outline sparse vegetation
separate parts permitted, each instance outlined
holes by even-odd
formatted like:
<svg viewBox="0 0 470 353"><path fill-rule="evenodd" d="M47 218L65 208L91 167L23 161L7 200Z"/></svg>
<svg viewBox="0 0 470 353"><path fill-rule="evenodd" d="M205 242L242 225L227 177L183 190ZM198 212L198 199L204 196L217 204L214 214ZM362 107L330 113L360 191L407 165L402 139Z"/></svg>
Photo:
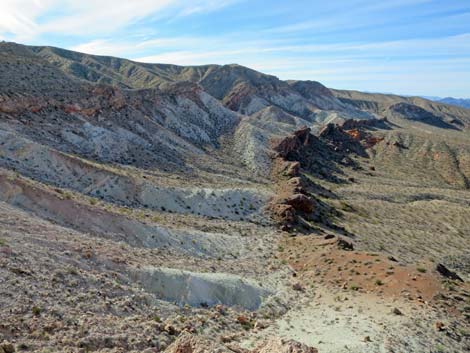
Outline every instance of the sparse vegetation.
<svg viewBox="0 0 470 353"><path fill-rule="evenodd" d="M32 308L32 312L34 316L40 316L40 315L42 311L42 309L41 308L37 306L33 306Z"/></svg>
<svg viewBox="0 0 470 353"><path fill-rule="evenodd" d="M354 291L358 291L360 288L359 286L355 284L351 284L350 287L350 289Z"/></svg>

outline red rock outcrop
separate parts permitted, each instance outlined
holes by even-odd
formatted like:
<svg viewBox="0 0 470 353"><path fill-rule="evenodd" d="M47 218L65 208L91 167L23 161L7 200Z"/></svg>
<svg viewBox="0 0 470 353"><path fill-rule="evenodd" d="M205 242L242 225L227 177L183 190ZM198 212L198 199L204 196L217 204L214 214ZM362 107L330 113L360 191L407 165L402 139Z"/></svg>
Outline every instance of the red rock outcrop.
<svg viewBox="0 0 470 353"><path fill-rule="evenodd" d="M340 126L336 124L330 123L325 126L320 132L320 138L324 139L334 146L336 150L341 152L348 153L354 153L361 156L367 156L365 150L360 141L363 135L356 129L351 130L347 131Z"/></svg>
<svg viewBox="0 0 470 353"><path fill-rule="evenodd" d="M276 152L273 158L273 162L271 172L272 178L276 181L277 189L276 195L271 201L268 208L276 222L280 225L282 230L290 230L296 222L298 214L309 214L313 212L315 208L314 200L308 196L303 184L300 174L301 163L298 161L291 161L287 159L290 154L297 152L304 146L308 145L310 137L310 128L304 127L281 140L273 141L272 145L272 149Z"/></svg>
<svg viewBox="0 0 470 353"><path fill-rule="evenodd" d="M307 127L303 127L296 131L291 135L286 137L281 140L273 142L273 150L277 152L278 157L286 158L291 152L299 150L303 146L307 145L309 140L311 129Z"/></svg>
<svg viewBox="0 0 470 353"><path fill-rule="evenodd" d="M321 205L314 198L310 196L306 189L307 185L314 187L308 179L302 179L301 168L311 174L334 182L340 180L338 165L356 167L355 163L348 155L353 154L364 157L368 156L366 149L381 141L381 137L376 137L367 131L367 127L383 124L384 122L347 122L348 130L337 124L328 124L320 132L318 137L310 133L310 128L304 127L284 138L272 141L271 147L274 152L271 173L272 178L276 183L276 196L272 199L268 208L274 219L284 231L293 229L296 223L305 224L304 220L328 222L325 217L319 218Z"/></svg>
<svg viewBox="0 0 470 353"><path fill-rule="evenodd" d="M383 137L373 136L368 130L375 128L387 129L389 126L388 120L385 118L383 119L357 120L353 119L349 119L344 122L341 126L344 131L353 138L361 143L366 149L372 147L383 140Z"/></svg>
<svg viewBox="0 0 470 353"><path fill-rule="evenodd" d="M286 204L291 206L296 210L307 213L313 212L314 208L313 202L311 198L303 194L297 193L298 194L289 195L284 201Z"/></svg>
<svg viewBox="0 0 470 353"><path fill-rule="evenodd" d="M330 142L337 150L349 153L352 152L358 155L366 157L367 156L366 149L372 147L383 140L383 138L372 135L368 130L372 127L382 127L386 125L386 120L376 120L378 121L370 120L361 121L357 120L348 120L341 125L329 124L322 129L320 133L320 137Z"/></svg>

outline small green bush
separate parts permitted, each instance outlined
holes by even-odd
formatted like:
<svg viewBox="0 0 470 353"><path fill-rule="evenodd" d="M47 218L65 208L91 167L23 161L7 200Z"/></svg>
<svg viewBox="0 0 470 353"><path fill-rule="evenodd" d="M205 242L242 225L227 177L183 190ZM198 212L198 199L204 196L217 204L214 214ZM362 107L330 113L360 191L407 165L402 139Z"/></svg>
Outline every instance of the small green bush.
<svg viewBox="0 0 470 353"><path fill-rule="evenodd" d="M39 306L34 306L33 305L32 310L33 315L38 316L40 315L42 311L41 308L37 307Z"/></svg>

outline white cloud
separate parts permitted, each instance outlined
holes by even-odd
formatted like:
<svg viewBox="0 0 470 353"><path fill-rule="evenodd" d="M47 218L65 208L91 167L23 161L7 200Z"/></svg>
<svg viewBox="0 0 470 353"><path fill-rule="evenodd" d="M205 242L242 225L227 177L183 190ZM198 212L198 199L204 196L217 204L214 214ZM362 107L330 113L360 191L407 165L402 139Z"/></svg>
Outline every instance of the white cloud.
<svg viewBox="0 0 470 353"><path fill-rule="evenodd" d="M23 0L0 0L0 34L5 33L11 33L21 38L25 37L32 36L37 32L38 26L35 19L50 7L54 2L54 0L37 0L33 1Z"/></svg>
<svg viewBox="0 0 470 353"><path fill-rule="evenodd" d="M33 39L41 34L84 35L107 35L146 18L173 14L188 15L195 13L213 11L241 0L198 0L194 1L180 0L136 0L132 1L98 0L0 0L0 34L5 33L12 34L17 40L24 40Z"/></svg>
<svg viewBox="0 0 470 353"><path fill-rule="evenodd" d="M202 51L198 52L194 51L172 51L150 56L142 57L133 60L145 63L168 63L180 65L193 65L216 64L223 64L239 62L238 58L243 55L249 54L251 51L243 50L229 50L225 51L221 50L222 51Z"/></svg>
<svg viewBox="0 0 470 353"><path fill-rule="evenodd" d="M269 41L235 39L226 37L165 38L146 41L135 47L143 47L153 50L158 53L136 58L135 60L145 62L175 62L189 65L203 62L234 62L260 56L268 62L273 58L291 58L295 67L299 61L306 63L314 62L325 58L346 61L366 59L370 60L380 58L383 62L398 57L402 59L419 56L454 55L465 55L470 56L470 33L455 36L427 39L415 39L383 42L361 43L352 43L289 45L287 40L273 42Z"/></svg>
<svg viewBox="0 0 470 353"><path fill-rule="evenodd" d="M39 27L40 31L47 33L65 33L73 35L94 34L99 33L104 34L108 34L125 26L133 22L160 11L175 3L175 0L149 0L127 1L103 0L98 1L94 0L67 0L65 5L66 13L65 15L47 22Z"/></svg>
<svg viewBox="0 0 470 353"><path fill-rule="evenodd" d="M91 54L101 55L124 56L128 55L134 57L136 53L148 50L156 51L167 50L177 50L181 48L204 48L221 46L224 42L223 39L199 37L161 37L137 41L131 40L121 41L115 41L108 39L99 39L73 46L68 49Z"/></svg>
<svg viewBox="0 0 470 353"><path fill-rule="evenodd" d="M127 53L132 50L134 46L130 44L126 43L114 43L107 40L98 39L92 41L80 44L69 48L71 50L89 54L100 55L119 56L123 56Z"/></svg>

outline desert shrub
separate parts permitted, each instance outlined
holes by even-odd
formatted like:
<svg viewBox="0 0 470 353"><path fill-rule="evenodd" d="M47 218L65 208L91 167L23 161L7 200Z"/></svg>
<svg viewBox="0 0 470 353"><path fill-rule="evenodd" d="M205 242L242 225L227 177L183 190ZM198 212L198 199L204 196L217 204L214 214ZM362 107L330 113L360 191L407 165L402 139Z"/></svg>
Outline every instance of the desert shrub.
<svg viewBox="0 0 470 353"><path fill-rule="evenodd" d="M33 305L32 310L33 315L38 316L40 315L42 311L40 307L36 306L34 306Z"/></svg>
<svg viewBox="0 0 470 353"><path fill-rule="evenodd" d="M360 287L358 285L354 284L353 283L350 287L351 290L358 291Z"/></svg>

